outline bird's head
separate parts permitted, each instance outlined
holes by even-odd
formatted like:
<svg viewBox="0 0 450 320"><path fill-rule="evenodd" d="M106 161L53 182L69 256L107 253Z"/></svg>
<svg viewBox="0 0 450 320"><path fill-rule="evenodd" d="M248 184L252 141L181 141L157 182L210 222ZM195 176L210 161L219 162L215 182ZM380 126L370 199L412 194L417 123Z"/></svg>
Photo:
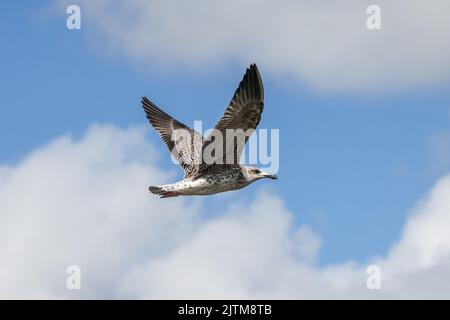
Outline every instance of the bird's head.
<svg viewBox="0 0 450 320"><path fill-rule="evenodd" d="M277 175L271 174L263 170L256 167L251 167L247 166L243 168L243 173L247 180L247 181L252 182L263 178L278 179Z"/></svg>

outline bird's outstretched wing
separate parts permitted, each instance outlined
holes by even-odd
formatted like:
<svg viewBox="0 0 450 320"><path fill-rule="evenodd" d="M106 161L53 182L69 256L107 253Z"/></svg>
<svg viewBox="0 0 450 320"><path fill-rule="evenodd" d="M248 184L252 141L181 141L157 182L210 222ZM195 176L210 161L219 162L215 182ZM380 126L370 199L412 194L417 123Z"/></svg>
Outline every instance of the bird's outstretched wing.
<svg viewBox="0 0 450 320"><path fill-rule="evenodd" d="M147 117L151 124L161 137L166 144L170 152L185 172L185 178L195 176L198 170L201 159L200 155L202 150L203 138L201 134L181 123L163 111L147 98L143 97L141 102Z"/></svg>
<svg viewBox="0 0 450 320"><path fill-rule="evenodd" d="M260 122L264 104L264 93L263 84L256 64L252 64L247 70L224 114L214 128L221 132L223 140L223 152L221 155L223 164L238 164L245 144ZM204 141L203 150L213 141L212 134ZM230 136L234 129L235 135ZM227 134L227 129L231 129L228 135Z"/></svg>

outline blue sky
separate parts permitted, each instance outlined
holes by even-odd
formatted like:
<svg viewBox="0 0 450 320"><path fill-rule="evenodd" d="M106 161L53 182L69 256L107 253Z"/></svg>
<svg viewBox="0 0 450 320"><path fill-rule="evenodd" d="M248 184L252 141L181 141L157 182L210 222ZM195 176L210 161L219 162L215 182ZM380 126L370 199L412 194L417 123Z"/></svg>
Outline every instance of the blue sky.
<svg viewBox="0 0 450 320"><path fill-rule="evenodd" d="M351 260L363 262L373 256L384 254L400 236L409 210L448 168L433 156L431 141L436 134L450 132L450 96L449 83L444 81L435 86L407 88L375 92L327 92L287 77L273 76L273 66L267 66L256 57L248 56L242 60L258 63L264 82L266 97L260 128L280 128L280 169L278 182L265 181L240 191L241 199L251 199L261 187L279 195L295 216L295 223L311 225L324 241L318 263L322 265ZM14 166L33 150L66 132L80 138L92 123L110 123L122 127L148 124L139 103L141 96L146 95L182 122L192 125L194 120L202 120L211 127L222 113L244 72L247 64L231 60L215 67L196 72L191 68L159 68L156 63L141 65L120 53L105 54L95 46L89 23L84 24L81 30L68 31L65 26L66 13L48 14L52 2L17 1L0 3L0 36L2 43L1 48L0 97L2 113L0 120L0 164ZM162 154L160 164L162 168L182 174L170 161L164 146L155 132L149 126L148 137ZM207 212L224 204L226 197L204 199Z"/></svg>

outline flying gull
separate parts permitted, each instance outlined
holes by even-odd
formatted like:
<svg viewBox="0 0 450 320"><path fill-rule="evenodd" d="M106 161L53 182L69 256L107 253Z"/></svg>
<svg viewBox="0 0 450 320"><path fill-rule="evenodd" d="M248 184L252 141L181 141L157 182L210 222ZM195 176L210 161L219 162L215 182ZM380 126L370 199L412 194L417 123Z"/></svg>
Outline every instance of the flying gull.
<svg viewBox="0 0 450 320"><path fill-rule="evenodd" d="M185 195L207 195L244 188L255 181L264 178L277 179L276 175L270 174L256 167L239 165L239 161L243 148L249 137L256 128L260 121L263 108L264 93L263 84L257 66L253 63L247 70L224 114L208 138L204 138L201 134L181 123L163 111L146 97L142 97L142 104L149 122L159 134L166 145L185 173L184 178L177 183L149 187L149 191L164 198ZM222 147L211 153L215 156L212 161L205 156L207 149L212 150L214 141ZM227 134L229 130L242 132L229 138ZM222 135L222 140L217 140L217 134ZM250 134L241 134L246 132Z"/></svg>

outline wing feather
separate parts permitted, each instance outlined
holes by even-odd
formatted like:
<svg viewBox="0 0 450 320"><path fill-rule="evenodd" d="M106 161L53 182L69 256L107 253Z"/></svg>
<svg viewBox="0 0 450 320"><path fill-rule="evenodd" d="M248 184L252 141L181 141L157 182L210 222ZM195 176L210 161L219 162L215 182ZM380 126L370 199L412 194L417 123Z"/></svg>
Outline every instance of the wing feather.
<svg viewBox="0 0 450 320"><path fill-rule="evenodd" d="M245 144L260 122L261 116L264 106L264 90L262 80L256 64L252 64L247 70L243 78L235 92L233 97L225 111L222 117L215 126L215 130L219 130L223 138L223 150L226 150L221 155L223 164L238 164ZM213 141L212 134L205 141L203 145L203 150ZM234 130L236 136L227 135L227 129ZM235 131L241 129L243 131Z"/></svg>
<svg viewBox="0 0 450 320"><path fill-rule="evenodd" d="M143 97L141 102L148 120L161 137L170 152L185 172L185 178L193 177L197 173L200 163L200 154L203 141L202 135L173 118L162 110L147 98Z"/></svg>

